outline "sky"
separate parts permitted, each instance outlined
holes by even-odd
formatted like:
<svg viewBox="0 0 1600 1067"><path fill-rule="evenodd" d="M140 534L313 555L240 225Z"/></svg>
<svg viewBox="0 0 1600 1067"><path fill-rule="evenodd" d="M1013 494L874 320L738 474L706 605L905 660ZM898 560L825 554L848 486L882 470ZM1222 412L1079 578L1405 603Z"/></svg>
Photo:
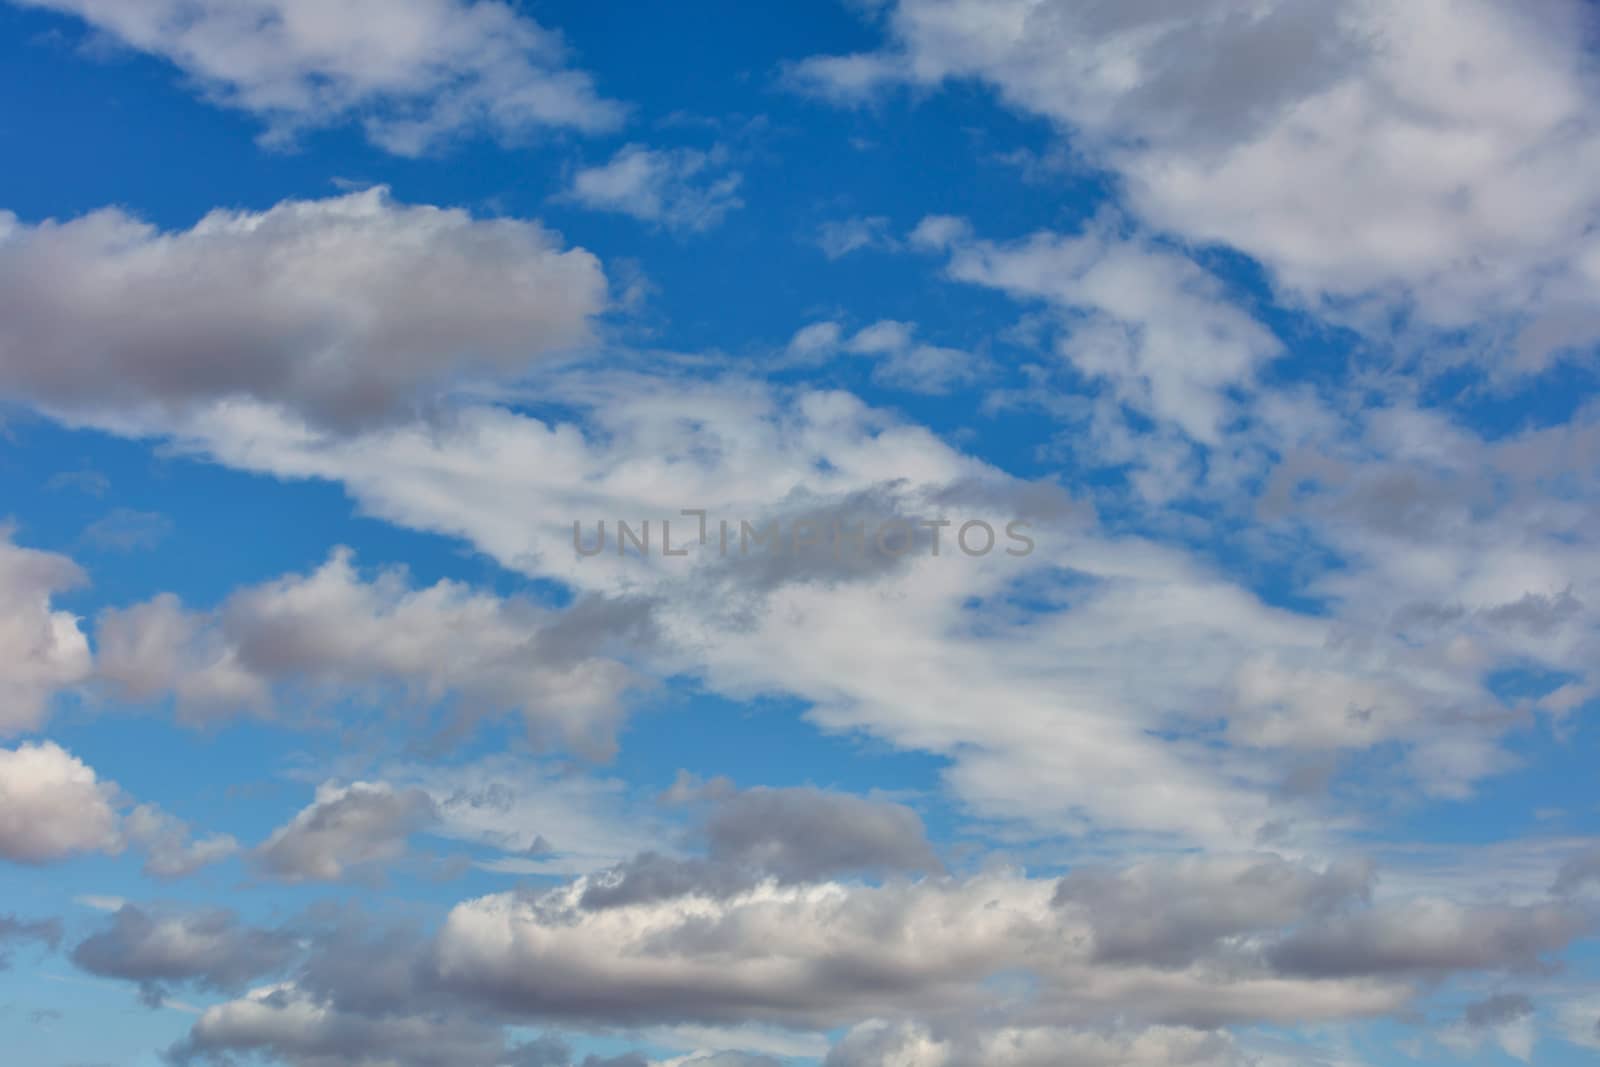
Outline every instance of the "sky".
<svg viewBox="0 0 1600 1067"><path fill-rule="evenodd" d="M1600 311L1600 12L1581 0L1137 0L870 0L652 5L484 0L0 0L0 1035L18 1067L1210 1067L1583 1066L1600 1054L1600 677Z"/></svg>

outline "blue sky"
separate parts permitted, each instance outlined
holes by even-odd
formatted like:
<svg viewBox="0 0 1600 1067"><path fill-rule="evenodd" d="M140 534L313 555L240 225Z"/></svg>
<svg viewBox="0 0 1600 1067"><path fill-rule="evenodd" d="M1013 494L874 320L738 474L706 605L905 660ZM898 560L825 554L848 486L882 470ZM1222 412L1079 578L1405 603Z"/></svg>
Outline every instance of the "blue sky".
<svg viewBox="0 0 1600 1067"><path fill-rule="evenodd" d="M434 0L9 0L0 5L0 510L0 1031L19 1065L285 1064L291 1067L1112 1067L1398 1067L1409 1064L1588 1064L1600 1047L1600 802L1594 783L1600 544L1594 538L1600 195L1594 10L1578 1L1081 3L1076 0L916 0L672 6ZM618 523L651 530L648 550L617 551Z"/></svg>

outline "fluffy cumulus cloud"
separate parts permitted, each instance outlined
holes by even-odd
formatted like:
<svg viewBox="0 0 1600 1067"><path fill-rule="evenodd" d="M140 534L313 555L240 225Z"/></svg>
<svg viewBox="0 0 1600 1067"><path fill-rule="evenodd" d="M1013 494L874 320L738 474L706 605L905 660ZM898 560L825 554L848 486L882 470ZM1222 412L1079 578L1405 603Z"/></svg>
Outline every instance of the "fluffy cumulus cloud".
<svg viewBox="0 0 1600 1067"><path fill-rule="evenodd" d="M607 163L577 169L566 195L570 200L595 210L617 212L672 229L692 232L710 229L744 204L738 195L743 175L729 169L726 150L719 148L706 152L693 149L652 149L640 144L624 145Z"/></svg>
<svg viewBox="0 0 1600 1067"><path fill-rule="evenodd" d="M122 811L131 801L116 784L100 778L94 769L53 742L46 741L0 750L0 858L27 865L50 864L82 853L119 853L130 847L145 855L145 873L164 879L184 877L237 852L237 842L226 833L195 840L187 823L151 804L136 805L125 816Z"/></svg>
<svg viewBox="0 0 1600 1067"><path fill-rule="evenodd" d="M84 680L91 667L90 648L75 616L52 606L52 596L86 583L86 576L68 557L29 549L14 544L12 528L0 523L0 736L35 729L44 722L51 698L58 691Z"/></svg>
<svg viewBox="0 0 1600 1067"><path fill-rule="evenodd" d="M403 571L390 569L364 579L349 552L338 551L318 570L238 591L214 612L190 611L169 595L100 616L98 676L125 696L142 700L174 695L181 714L197 722L241 712L272 715L276 690L296 686L310 694L396 696L428 704L449 700L464 722L509 709L523 714L531 734L546 742L571 744L595 756L609 752L633 673L619 661L593 653L620 635L640 632L648 622L648 606L624 601L583 603L561 613L518 598L502 598L450 581L415 589Z"/></svg>
<svg viewBox="0 0 1600 1067"><path fill-rule="evenodd" d="M398 154L415 155L452 136L483 129L502 138L520 138L543 127L594 132L615 126L623 116L620 107L599 97L589 76L569 67L561 38L501 0L367 0L330 6L315 0L254 0L192 3L185 0L14 0L18 4L75 16L116 42L170 61L217 103L256 114L268 123L268 138L285 142L299 131L359 118L372 141Z"/></svg>
<svg viewBox="0 0 1600 1067"><path fill-rule="evenodd" d="M378 420L432 399L458 376L514 377L536 359L586 340L589 318L606 305L606 280L596 257L580 249L563 249L554 235L533 221L473 218L466 211L399 204L377 188L330 199L282 202L262 212L216 210L187 230L163 231L114 207L73 219L29 224L0 213L0 392L66 413L134 418L141 409L168 415L227 398L247 397L279 404L327 426Z"/></svg>
<svg viewBox="0 0 1600 1067"><path fill-rule="evenodd" d="M98 778L94 770L51 741L0 750L0 849L0 857L23 864L49 863L77 853L120 850L116 787Z"/></svg>
<svg viewBox="0 0 1600 1067"><path fill-rule="evenodd" d="M1395 5L1356 0L1317 5L1229 0L1184 4L1084 5L1065 0L898 0L888 14L889 43L879 52L809 59L792 71L800 85L852 99L895 85L978 79L1016 108L1054 120L1091 158L1113 170L1140 219L1194 241L1227 244L1261 260L1286 290L1331 308L1354 301L1412 309L1426 324L1455 329L1498 315L1522 333L1521 362L1537 368L1554 348L1596 336L1600 325L1582 306L1600 266L1592 235L1600 204L1590 181L1600 142L1593 116L1596 82L1584 50L1594 31L1592 10L1576 0L1522 6L1483 0Z"/></svg>

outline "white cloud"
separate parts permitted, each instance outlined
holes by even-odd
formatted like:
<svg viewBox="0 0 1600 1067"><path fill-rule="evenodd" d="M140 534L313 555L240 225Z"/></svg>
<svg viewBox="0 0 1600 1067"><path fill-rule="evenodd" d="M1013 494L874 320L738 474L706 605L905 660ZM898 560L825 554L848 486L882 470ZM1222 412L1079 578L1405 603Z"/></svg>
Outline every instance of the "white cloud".
<svg viewBox="0 0 1600 1067"><path fill-rule="evenodd" d="M997 288L1021 299L1044 301L1064 313L1056 351L1086 378L1108 383L1117 400L1141 412L1176 424L1191 438L1211 445L1219 442L1233 409L1228 392L1252 387L1255 372L1283 350L1272 333L1230 301L1221 282L1186 256L1144 238L1118 236L1109 220L1098 220L1076 237L1046 232L1006 245L974 239L965 225L951 219L925 219L918 230L921 246L949 248L948 274L955 280Z"/></svg>
<svg viewBox="0 0 1600 1067"><path fill-rule="evenodd" d="M129 847L145 853L144 873L163 879L186 877L237 852L237 843L229 835L214 835L194 841L188 824L151 804L138 805L124 817L121 812L131 801L116 784L98 777L95 770L53 742L43 741L0 750L0 858L31 865L52 863L81 853L119 854Z"/></svg>
<svg viewBox="0 0 1600 1067"><path fill-rule="evenodd" d="M397 154L416 155L452 136L483 130L504 139L520 138L543 127L601 131L621 122L621 108L598 97L588 75L568 68L561 38L499 0L345 0L335 5L316 0L14 0L20 4L75 15L119 43L172 61L214 102L253 113L268 123L268 140L283 142L302 130L360 119L373 142Z"/></svg>
<svg viewBox="0 0 1600 1067"><path fill-rule="evenodd" d="M1466 673L1533 664L1569 679L1545 700L1525 703L1561 720L1594 686L1594 606L1600 603L1600 555L1585 502L1595 489L1593 474L1579 458L1600 435L1593 411L1580 411L1571 422L1486 441L1434 411L1400 403L1366 413L1348 435L1329 435L1289 450L1261 496L1261 514L1279 534L1290 535L1289 552L1330 551L1345 564L1307 582L1307 592L1329 602L1339 618L1343 642L1373 648L1362 635L1389 633L1404 685L1433 687ZM1462 691L1455 743L1434 745L1430 755L1415 761L1417 772L1440 794L1458 794L1461 782L1496 766L1498 755L1471 726L1507 712L1497 702ZM1310 672L1267 669L1240 682L1269 696L1267 704L1293 705L1337 732L1357 729L1358 722L1324 702L1333 699L1353 708L1382 708L1356 691L1342 691ZM1571 488L1571 496L1549 492L1556 479ZM1245 719L1238 727L1252 733L1263 724Z"/></svg>
<svg viewBox="0 0 1600 1067"><path fill-rule="evenodd" d="M1399 5L1363 0L1307 5L1277 0L1215 0L1183 5L1083 5L1064 0L900 0L888 18L892 43L883 53L809 60L795 71L798 81L850 97L898 83L931 84L972 77L992 85L1010 105L1055 120L1095 159L1117 173L1129 203L1144 222L1192 240L1230 245L1263 261L1284 290L1330 309L1350 300L1413 308L1426 324L1453 329L1495 318L1530 328L1520 361L1539 367L1550 344L1595 337L1596 321L1579 313L1600 267L1592 235L1600 201L1589 178L1600 159L1600 129L1592 118L1597 85L1586 52L1594 16L1577 0L1522 5L1486 0L1427 0Z"/></svg>
<svg viewBox="0 0 1600 1067"><path fill-rule="evenodd" d="M539 382L540 396L582 412L583 423L548 423L500 408L465 408L448 428L391 427L350 438L310 430L269 409L236 404L188 422L184 445L244 469L342 482L368 512L404 525L463 537L510 568L570 583L579 593L652 597L663 642L640 665L655 674L694 675L734 699L779 692L806 701L812 721L831 731L863 731L899 746L951 758L947 781L979 813L1028 820L1062 834L1096 827L1247 847L1263 829L1316 836L1329 813L1324 796L1275 797L1300 762L1391 743L1407 755L1401 779L1440 795L1459 795L1506 765L1497 740L1510 724L1484 683L1511 645L1463 658L1461 644L1417 644L1391 625L1392 589L1328 615L1273 607L1190 552L1078 523L1036 494L930 435L842 394L782 390L737 379L708 381L568 373ZM998 524L1028 512L1041 547L1025 559L915 558L850 574L716 567L709 548L682 560L606 554L580 559L572 546L572 521L629 520L672 518L675 544L691 540L690 506L737 520L855 501L904 515L958 514ZM1508 579L1504 590L1513 601L1530 587ZM419 654L399 666L415 670L430 658ZM344 684L371 677L330 673ZM1024 591L1034 611L1014 609ZM1349 640L1351 620L1368 638Z"/></svg>
<svg viewBox="0 0 1600 1067"><path fill-rule="evenodd" d="M787 351L790 356L799 360L810 361L828 358L837 352L843 336L843 329L837 322L821 321L809 324L797 331L787 346Z"/></svg>
<svg viewBox="0 0 1600 1067"><path fill-rule="evenodd" d="M0 391L58 412L132 418L143 409L170 413L228 397L246 396L280 404L327 424L349 425L382 418L427 402L460 376L514 377L535 360L587 340L589 318L606 306L606 281L597 259L581 249L561 250L556 237L533 221L471 218L465 211L398 204L379 188L325 200L283 202L263 212L215 211L187 231L164 232L112 208L68 221L27 225L0 213Z"/></svg>
<svg viewBox="0 0 1600 1067"><path fill-rule="evenodd" d="M926 429L906 423L845 393L804 391L792 395L760 382L735 377L701 381L642 374L593 375L567 371L530 383L538 395L581 411L582 421L547 422L498 407L476 406L461 410L447 427L393 426L343 440L262 406L238 404L217 408L173 428L185 446L246 469L270 470L282 477L331 479L349 483L369 512L391 521L468 538L514 569L560 578L587 592L642 595L676 571L612 552L581 560L573 550L573 522L580 519L591 536L596 519L672 517L675 543L695 526L679 509L701 505L731 519L762 517L793 495L823 501L901 481L910 487L941 487L965 481L1008 481L990 466L955 451Z"/></svg>
<svg viewBox="0 0 1600 1067"><path fill-rule="evenodd" d="M617 212L676 230L696 232L714 228L731 212L744 206L737 192L743 180L739 172L726 170L726 153L721 148L706 152L690 149L651 149L634 143L623 147L607 163L577 170L565 196L593 210Z"/></svg>
<svg viewBox="0 0 1600 1067"><path fill-rule="evenodd" d="M85 852L119 852L122 846L116 809L117 787L97 778L94 770L51 741L0 750L0 857L19 863L44 864Z"/></svg>
<svg viewBox="0 0 1600 1067"><path fill-rule="evenodd" d="M84 573L65 556L18 547L12 541L12 528L0 523L0 736L38 728L44 721L52 695L85 679L91 670L90 648L74 614L53 608L52 596L85 583Z"/></svg>

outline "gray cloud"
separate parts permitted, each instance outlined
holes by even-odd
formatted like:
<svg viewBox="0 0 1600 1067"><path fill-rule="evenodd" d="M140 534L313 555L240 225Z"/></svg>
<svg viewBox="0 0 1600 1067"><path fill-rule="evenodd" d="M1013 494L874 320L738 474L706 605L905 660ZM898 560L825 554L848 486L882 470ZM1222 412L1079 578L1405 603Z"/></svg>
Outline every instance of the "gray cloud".
<svg viewBox="0 0 1600 1067"><path fill-rule="evenodd" d="M1585 606L1569 589L1553 595L1548 595L1531 592L1514 601L1488 609L1482 614L1489 623L1522 628L1534 635L1543 636L1570 622L1580 619L1586 612Z"/></svg>
<svg viewBox="0 0 1600 1067"><path fill-rule="evenodd" d="M837 876L933 873L943 870L917 814L903 805L808 787L735 790L709 787L700 792L711 804L699 832L705 841L706 857L676 858L648 851L588 880L581 900L585 908L613 908L698 894L725 899L747 891L768 878L783 884L818 882Z"/></svg>
<svg viewBox="0 0 1600 1067"><path fill-rule="evenodd" d="M173 1063L235 1064L239 1057L261 1056L299 1067L580 1067L566 1042L553 1034L512 1038L496 1013L439 987L434 977L428 940L415 923L376 924L356 909L321 907L282 930L304 947L303 959L283 980L251 990L242 997L206 1008L187 1036L167 1051Z"/></svg>
<svg viewBox="0 0 1600 1067"><path fill-rule="evenodd" d="M564 1047L540 1041L509 1047L502 1027L444 1013L395 1012L367 1015L343 1010L313 998L290 983L255 991L243 998L207 1008L185 1038L168 1051L169 1060L179 1064L203 1062L233 1064L237 1055L265 1054L295 1067L340 1067L390 1065L394 1067L566 1067L569 1061Z"/></svg>
<svg viewBox="0 0 1600 1067"><path fill-rule="evenodd" d="M754 867L788 883L818 880L846 873L935 872L943 869L927 840L922 822L915 812L903 805L808 787L792 788L757 787L733 794L716 803L704 827L711 858Z"/></svg>
<svg viewBox="0 0 1600 1067"><path fill-rule="evenodd" d="M1203 857L1170 862L1157 861L1115 871L1078 870L1061 879L1054 899L1057 905L1082 911L1092 927L1096 960L1181 968L1214 951L1224 939L1280 928L1368 900L1374 872L1369 864L1349 864L1318 870L1294 864L1275 855L1255 857Z"/></svg>
<svg viewBox="0 0 1600 1067"><path fill-rule="evenodd" d="M108 927L83 940L72 952L72 960L84 970L103 977L116 978L137 983L147 1004L161 1004L168 986L192 983L210 991L234 991L254 979L284 968L295 956L294 940L285 933L252 929L241 924L233 913L222 910L159 914L126 904L115 913Z"/></svg>
<svg viewBox="0 0 1600 1067"><path fill-rule="evenodd" d="M1286 936L1267 952L1273 965L1287 974L1320 977L1397 974L1438 975L1477 969L1528 970L1540 967L1541 958L1594 929L1593 919L1582 910L1552 905L1469 908L1442 901L1420 901L1361 914L1333 917Z"/></svg>
<svg viewBox="0 0 1600 1067"><path fill-rule="evenodd" d="M429 706L450 703L458 734L486 715L517 710L540 745L567 744L596 759L612 754L624 694L641 680L630 668L605 653L635 654L651 640L653 621L649 602L586 596L562 612L516 597L501 598L448 580L418 589L401 569L387 569L368 578L357 571L351 552L340 549L318 570L238 590L215 612L189 611L172 595L100 614L98 675L127 699L147 700L175 694L180 719L196 722L244 712L270 716L278 689L298 686L303 697L389 696Z"/></svg>
<svg viewBox="0 0 1600 1067"><path fill-rule="evenodd" d="M283 202L261 213L215 211L187 231L162 232L113 208L68 221L29 225L0 212L0 392L47 408L121 420L152 416L164 422L212 402L243 396L280 405L320 425L347 428L380 420L431 401L458 376L513 377L538 358L586 340L589 319L606 305L606 282L597 259L583 250L561 250L557 237L532 221L472 219L465 211L396 204L382 188L323 200Z"/></svg>
<svg viewBox="0 0 1600 1067"><path fill-rule="evenodd" d="M654 852L645 852L598 874L586 887L581 900L584 908L597 909L621 907L696 894L725 899L748 890L762 879L760 871L702 858L677 858Z"/></svg>
<svg viewBox="0 0 1600 1067"><path fill-rule="evenodd" d="M1552 891L1561 895L1572 895L1591 883L1600 884L1600 845L1586 850L1566 861L1561 868Z"/></svg>

